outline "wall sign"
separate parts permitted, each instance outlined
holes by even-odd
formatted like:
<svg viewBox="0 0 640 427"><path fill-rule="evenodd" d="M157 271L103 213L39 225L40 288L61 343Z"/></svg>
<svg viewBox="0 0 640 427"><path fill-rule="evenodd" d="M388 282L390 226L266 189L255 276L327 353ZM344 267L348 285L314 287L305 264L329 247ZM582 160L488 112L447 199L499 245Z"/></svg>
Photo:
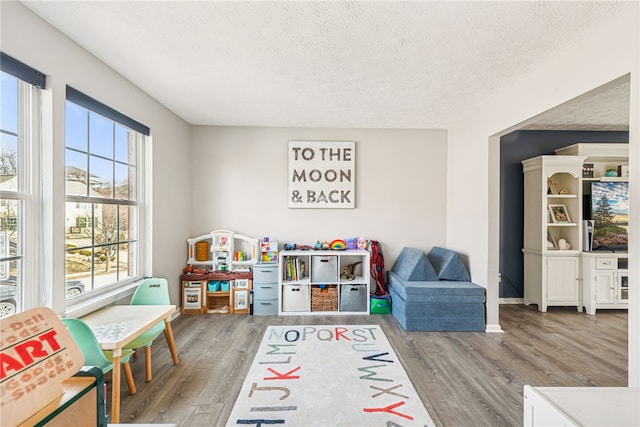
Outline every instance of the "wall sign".
<svg viewBox="0 0 640 427"><path fill-rule="evenodd" d="M288 177L289 185L288 208L355 208L355 142L351 141L344 142L336 141L289 141L288 166Z"/></svg>

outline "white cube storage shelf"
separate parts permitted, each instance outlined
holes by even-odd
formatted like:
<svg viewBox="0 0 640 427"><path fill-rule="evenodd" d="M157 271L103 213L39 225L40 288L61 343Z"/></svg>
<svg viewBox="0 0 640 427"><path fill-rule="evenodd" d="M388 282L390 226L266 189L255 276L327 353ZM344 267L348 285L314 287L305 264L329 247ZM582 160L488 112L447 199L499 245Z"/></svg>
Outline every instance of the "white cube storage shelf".
<svg viewBox="0 0 640 427"><path fill-rule="evenodd" d="M318 314L322 315L353 314L369 314L370 308L370 253L366 250L323 251L315 250L286 250L280 252L279 261L279 315L291 315ZM356 264L354 277L349 278L344 274L345 266ZM330 298L329 304L318 304L313 298ZM330 309L318 309L313 307L333 307Z"/></svg>

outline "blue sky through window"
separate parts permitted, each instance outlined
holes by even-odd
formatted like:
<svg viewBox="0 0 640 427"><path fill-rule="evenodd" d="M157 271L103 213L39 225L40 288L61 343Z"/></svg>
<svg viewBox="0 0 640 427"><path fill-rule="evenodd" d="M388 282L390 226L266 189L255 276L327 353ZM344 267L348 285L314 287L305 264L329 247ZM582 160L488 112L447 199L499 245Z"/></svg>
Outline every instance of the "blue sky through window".
<svg viewBox="0 0 640 427"><path fill-rule="evenodd" d="M0 86L0 103L1 107L0 116L0 154L2 157L2 167L1 174L15 174L17 170L11 170L11 168L8 156L13 156L14 166L17 167L18 157L18 82L17 78L2 72ZM3 188L7 191L11 188Z"/></svg>
<svg viewBox="0 0 640 427"><path fill-rule="evenodd" d="M129 137L130 129L110 119L72 102L67 100L66 105L65 139L67 148L65 158L67 167L73 167L90 174L90 186L95 189L99 188L106 189L128 182L130 175L130 167L135 165L135 159L130 152L129 143ZM104 197L114 197L113 191L111 195L102 193ZM66 191L77 191L68 187ZM84 181L84 177L77 177Z"/></svg>
<svg viewBox="0 0 640 427"><path fill-rule="evenodd" d="M16 78L3 72L1 76L0 92L1 104L0 127L2 130L14 133L17 133L18 125L17 90L18 86Z"/></svg>

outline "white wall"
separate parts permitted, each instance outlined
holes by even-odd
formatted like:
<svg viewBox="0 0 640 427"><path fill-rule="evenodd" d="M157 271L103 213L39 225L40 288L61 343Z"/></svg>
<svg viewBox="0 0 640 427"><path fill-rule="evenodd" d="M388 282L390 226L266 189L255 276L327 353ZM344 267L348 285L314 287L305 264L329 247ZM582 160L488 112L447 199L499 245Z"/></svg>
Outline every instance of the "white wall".
<svg viewBox="0 0 640 427"><path fill-rule="evenodd" d="M548 62L538 64L532 73L506 86L492 98L482 100L482 105L470 116L461 118L458 124L449 129L447 224L447 245L469 255L473 280L487 286L487 326L498 328L498 303L497 256L499 175L496 171L498 150L495 146L498 142L498 137L534 116L631 72L630 157L631 173L630 188L632 194L640 194L640 153L638 104L639 80L639 2L629 2L624 12L579 38L574 45L556 53ZM631 239L630 254L629 365L629 385L640 385L640 274L640 239ZM640 224L640 199L631 198L630 224ZM468 214L468 206L475 206L473 215ZM473 170L473 175L459 172ZM632 235L638 235L631 226Z"/></svg>
<svg viewBox="0 0 640 427"><path fill-rule="evenodd" d="M226 127L200 126L193 129L193 194L196 208L191 219L191 235L197 236L218 228L228 229L257 238L267 236L281 243L312 244L318 240L330 241L337 238L360 237L381 241L383 247L386 268L390 269L397 255L405 245L428 251L433 246L443 246L446 240L446 130L391 130ZM355 209L288 209L288 145L289 140L356 141L355 191Z"/></svg>
<svg viewBox="0 0 640 427"><path fill-rule="evenodd" d="M47 157L54 160L43 170L45 183L51 191L51 197L47 198L45 208L50 217L47 226L54 230L54 240L45 242L45 253L51 255L45 259L46 277L51 279L45 286L64 289L64 222L65 218L64 199L64 116L65 86L69 85L150 127L152 136L153 190L153 266L144 273L167 277L173 285L171 295L173 303L180 305L179 277L186 258L185 239L191 227L187 219L191 217L191 196L184 190L190 188L191 148L191 127L154 100L19 3L2 1L1 6L1 51L47 74L47 88L44 95L46 108L52 110L53 122L48 125L44 135ZM53 308L60 314L64 309L64 292L53 293L49 290L49 299L53 296Z"/></svg>

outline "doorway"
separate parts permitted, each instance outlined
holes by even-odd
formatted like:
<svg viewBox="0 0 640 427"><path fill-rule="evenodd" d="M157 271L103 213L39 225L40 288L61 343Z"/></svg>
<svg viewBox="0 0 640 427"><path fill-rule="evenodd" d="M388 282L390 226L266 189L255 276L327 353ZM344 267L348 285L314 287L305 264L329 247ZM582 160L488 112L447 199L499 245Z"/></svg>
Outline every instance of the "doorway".
<svg viewBox="0 0 640 427"><path fill-rule="evenodd" d="M499 297L502 303L520 303L524 293L524 262L522 250L523 246L524 199L523 186L522 160L542 155L555 155L555 149L578 143L628 143L629 139L628 131L581 131L559 130L518 130L500 137L500 249L499 260L500 282Z"/></svg>
<svg viewBox="0 0 640 427"><path fill-rule="evenodd" d="M517 131L579 131L600 132L605 131L628 132L630 122L631 88L631 74L626 74L560 105L489 136L488 140L489 180L488 195L489 203L487 277L487 332L501 332L499 321L499 304L513 302L522 303L522 300L511 301L501 299L502 286L500 275L500 256L502 249L500 226L503 216L500 211L501 188L500 177L501 138ZM633 297L630 302L630 314L635 315L636 306ZM610 117L605 125L601 117ZM519 164L517 175L521 176L521 168Z"/></svg>

